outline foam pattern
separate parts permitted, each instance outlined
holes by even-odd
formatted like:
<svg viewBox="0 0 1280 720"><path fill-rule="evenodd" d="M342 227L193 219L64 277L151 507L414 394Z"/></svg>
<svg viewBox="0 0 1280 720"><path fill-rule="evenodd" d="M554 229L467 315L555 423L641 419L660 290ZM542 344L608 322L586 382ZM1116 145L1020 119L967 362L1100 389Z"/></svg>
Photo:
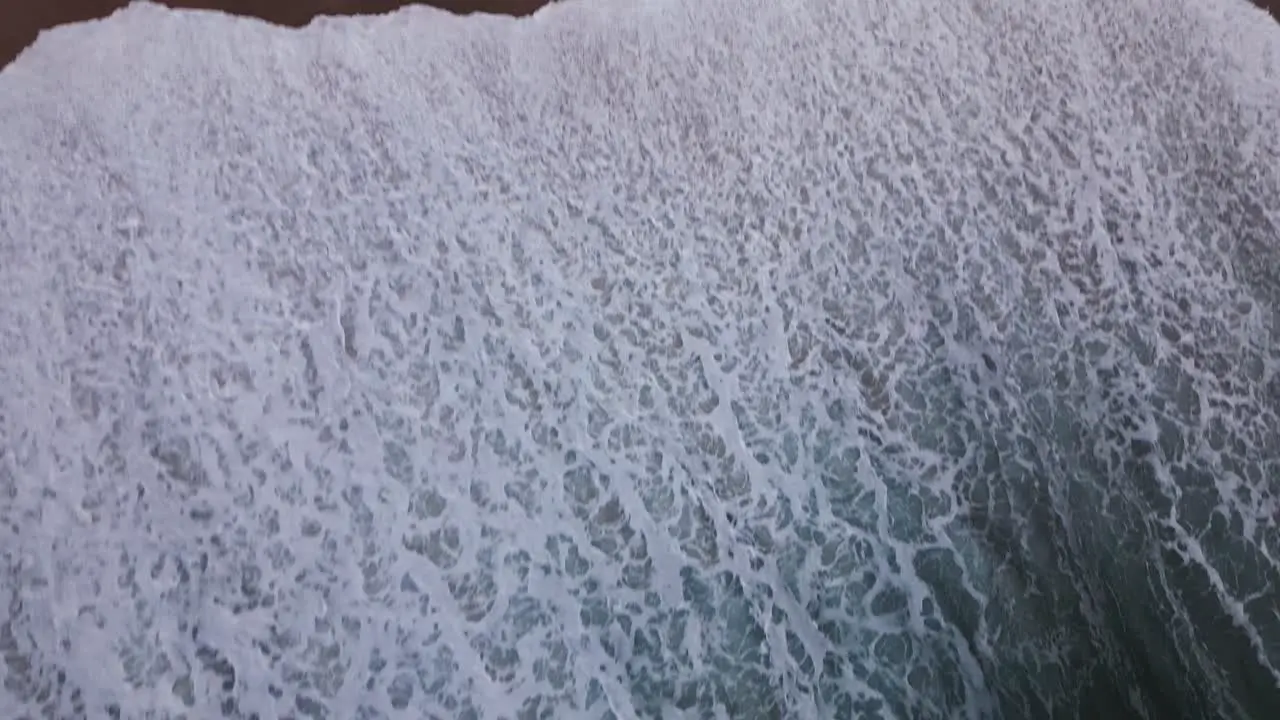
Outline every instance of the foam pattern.
<svg viewBox="0 0 1280 720"><path fill-rule="evenodd" d="M301 31L140 3L102 22L52 31L0 76L0 702L10 718L508 719L559 718L1261 718L1280 701L1280 34L1243 1L604 0L556 5L522 21L408 9L382 18L321 20Z"/></svg>

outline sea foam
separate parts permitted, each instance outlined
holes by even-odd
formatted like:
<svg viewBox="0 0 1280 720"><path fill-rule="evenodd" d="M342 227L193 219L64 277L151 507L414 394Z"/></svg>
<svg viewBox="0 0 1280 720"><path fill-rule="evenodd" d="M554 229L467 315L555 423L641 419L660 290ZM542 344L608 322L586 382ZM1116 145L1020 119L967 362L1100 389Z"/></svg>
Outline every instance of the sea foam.
<svg viewBox="0 0 1280 720"><path fill-rule="evenodd" d="M135 5L104 21L50 31L0 77L0 707L13 718L903 718L1265 718L1280 702L1280 29L1245 3L1219 0L598 1L557 3L522 21L408 9L381 18L323 19L298 32L214 14Z"/></svg>

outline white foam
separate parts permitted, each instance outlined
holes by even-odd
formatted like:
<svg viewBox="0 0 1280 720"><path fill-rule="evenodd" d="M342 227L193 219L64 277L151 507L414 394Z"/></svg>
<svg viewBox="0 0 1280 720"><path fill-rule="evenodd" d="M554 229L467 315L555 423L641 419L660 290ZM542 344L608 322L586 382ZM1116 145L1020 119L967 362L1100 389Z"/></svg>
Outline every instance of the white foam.
<svg viewBox="0 0 1280 720"><path fill-rule="evenodd" d="M304 30L138 3L104 21L51 30L0 77L0 503L2 706L36 716L572 717L994 717L1023 702L1079 703L1099 641L1088 630L1111 583L1172 562L1161 542L1206 570L1206 595L1230 614L1264 679L1280 684L1265 597L1277 575L1276 478L1280 476L1280 119L1280 33L1239 2L759 2L755 1L557 3L522 21L411 9L376 18L318 20ZM1206 679L1203 699L1240 713L1220 652L1193 629L1171 630L1161 649ZM1161 575L1116 601L1198 622L1203 611L1169 595ZM1135 462L1135 439L1155 445L1155 455ZM1235 524L1216 536L1211 508Z"/></svg>

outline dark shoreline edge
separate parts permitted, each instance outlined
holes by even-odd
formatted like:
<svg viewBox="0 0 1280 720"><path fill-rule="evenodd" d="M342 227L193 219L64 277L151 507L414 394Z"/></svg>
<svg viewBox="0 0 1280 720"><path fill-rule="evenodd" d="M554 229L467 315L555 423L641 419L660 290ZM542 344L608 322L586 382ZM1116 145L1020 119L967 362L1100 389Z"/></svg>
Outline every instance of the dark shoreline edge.
<svg viewBox="0 0 1280 720"><path fill-rule="evenodd" d="M431 0L427 2L404 2L400 0L153 0L170 7L195 9L218 10L236 15L255 17L274 24L292 27L302 27L319 15L366 15L387 13L407 5L427 5L461 15L477 13L499 14L519 17L529 15L555 0ZM0 3L0 71L4 68L35 40L41 30L65 24L103 18L128 4L130 0L27 0ZM1270 13L1273 19L1280 21L1280 0L1249 0L1256 6Z"/></svg>
<svg viewBox="0 0 1280 720"><path fill-rule="evenodd" d="M554 0L431 0L427 2L405 2L401 0L151 0L167 7L185 9L216 10L239 16L254 17L273 24L290 27L303 27L319 16L375 15L387 13L409 5L426 5L461 15L484 13L519 17L530 15ZM14 0L0 3L0 70L6 67L24 50L33 43L42 30L66 24L104 18L129 4L130 0Z"/></svg>

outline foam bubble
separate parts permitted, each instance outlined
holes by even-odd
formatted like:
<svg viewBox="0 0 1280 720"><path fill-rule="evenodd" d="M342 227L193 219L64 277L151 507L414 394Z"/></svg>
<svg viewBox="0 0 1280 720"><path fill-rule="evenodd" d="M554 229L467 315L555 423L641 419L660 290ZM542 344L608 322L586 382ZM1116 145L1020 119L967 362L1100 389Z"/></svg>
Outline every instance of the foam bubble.
<svg viewBox="0 0 1280 720"><path fill-rule="evenodd" d="M1280 38L1225 3L1041 4L661 2L556 5L523 22L410 10L379 18L323 20L302 31L139 4L102 23L53 31L0 76L0 294L0 477L5 591L0 618L4 705L40 717L891 718L1260 716L1280 695L1275 598L1280 441L1277 129L1270 69Z"/></svg>

